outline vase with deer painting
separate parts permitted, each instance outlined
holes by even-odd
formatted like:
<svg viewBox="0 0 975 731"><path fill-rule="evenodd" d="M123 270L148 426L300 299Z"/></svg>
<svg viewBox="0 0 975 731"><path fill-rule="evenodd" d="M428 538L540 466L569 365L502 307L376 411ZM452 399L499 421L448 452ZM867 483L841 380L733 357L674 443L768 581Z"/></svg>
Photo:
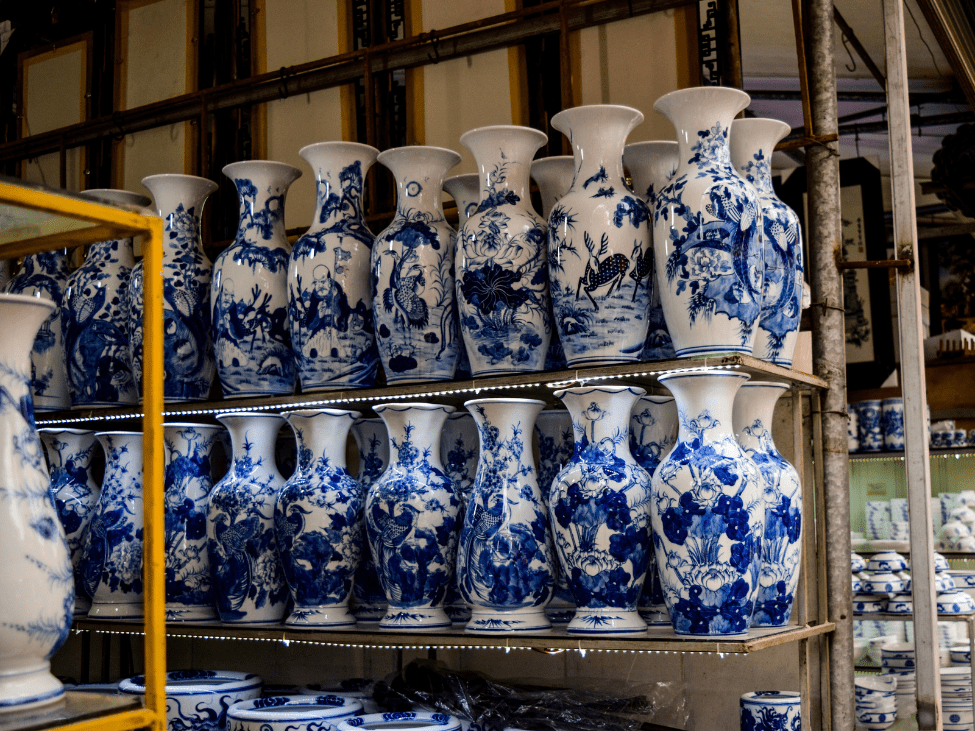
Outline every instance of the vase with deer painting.
<svg viewBox="0 0 975 731"><path fill-rule="evenodd" d="M643 120L643 114L632 108L615 105L589 105L565 110L552 118L552 125L570 138L574 149L575 175L571 189L554 205L549 218L548 249L549 276L555 321L569 367L623 363L639 361L647 333L652 290L653 258L649 226L650 212L645 202L625 183L622 159L623 147L628 133Z"/></svg>

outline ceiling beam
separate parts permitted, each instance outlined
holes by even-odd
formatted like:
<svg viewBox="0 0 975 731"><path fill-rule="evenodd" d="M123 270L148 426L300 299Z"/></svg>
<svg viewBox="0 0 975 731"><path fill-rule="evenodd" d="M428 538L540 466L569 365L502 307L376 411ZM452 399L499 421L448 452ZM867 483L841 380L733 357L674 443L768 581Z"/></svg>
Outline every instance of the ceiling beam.
<svg viewBox="0 0 975 731"><path fill-rule="evenodd" d="M914 92L910 94L910 102L913 107L921 104L936 104L965 105L967 101L964 96L952 91L943 92ZM886 103L886 93L882 91L838 91L837 96L838 103L852 103L867 102ZM752 100L769 101L801 101L801 91L776 90L746 89Z"/></svg>
<svg viewBox="0 0 975 731"><path fill-rule="evenodd" d="M950 65L955 76L971 108L975 111L975 28L971 17L966 11L965 6L972 0L916 0Z"/></svg>

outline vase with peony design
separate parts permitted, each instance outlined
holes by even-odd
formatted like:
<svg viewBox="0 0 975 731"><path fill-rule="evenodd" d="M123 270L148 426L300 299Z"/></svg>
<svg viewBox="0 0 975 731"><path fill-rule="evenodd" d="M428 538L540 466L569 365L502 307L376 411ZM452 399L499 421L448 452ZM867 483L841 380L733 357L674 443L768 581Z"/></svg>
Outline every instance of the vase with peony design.
<svg viewBox="0 0 975 731"><path fill-rule="evenodd" d="M479 442L478 429L471 414L464 412L456 412L449 415L444 427L441 442L441 460L446 473L453 483L460 502L460 508L458 516L458 526L463 526L468 504L475 479L478 462ZM458 591L460 574L456 572L456 580L448 588L444 606L455 627L464 627L471 618L471 609Z"/></svg>
<svg viewBox="0 0 975 731"><path fill-rule="evenodd" d="M377 418L357 419L353 425L351 431L358 448L358 466L357 479L366 495L371 486L386 470L389 460L389 443L386 430L381 419ZM353 613L358 622L379 622L385 614L387 609L386 597L379 579L377 568L367 538L363 543L363 558L355 573L353 581Z"/></svg>

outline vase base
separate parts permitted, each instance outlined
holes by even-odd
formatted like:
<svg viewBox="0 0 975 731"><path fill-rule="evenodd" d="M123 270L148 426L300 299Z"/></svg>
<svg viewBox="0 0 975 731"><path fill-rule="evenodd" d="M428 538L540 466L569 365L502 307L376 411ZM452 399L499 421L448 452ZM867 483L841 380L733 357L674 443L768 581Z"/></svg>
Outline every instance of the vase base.
<svg viewBox="0 0 975 731"><path fill-rule="evenodd" d="M307 385L302 382L301 387L302 395L306 394L330 392L348 389L365 388L371 388L375 385L370 383L333 381L335 380L320 384L309 384Z"/></svg>
<svg viewBox="0 0 975 731"><path fill-rule="evenodd" d="M725 346L703 345L676 350L676 357L681 358L711 356L717 357L727 355L743 354L752 356L753 348L746 346Z"/></svg>
<svg viewBox="0 0 975 731"><path fill-rule="evenodd" d="M465 605L453 605L445 607L445 611L452 622L454 627L463 627L471 619L472 613L471 609Z"/></svg>
<svg viewBox="0 0 975 731"><path fill-rule="evenodd" d="M143 619L144 611L142 603L130 603L122 604L93 601L87 617L97 619L119 619L137 621Z"/></svg>
<svg viewBox="0 0 975 731"><path fill-rule="evenodd" d="M229 392L225 389L222 390L222 395L224 399L282 396L293 396L295 393L295 386L289 390L284 389L242 390Z"/></svg>
<svg viewBox="0 0 975 731"><path fill-rule="evenodd" d="M354 609L353 614L358 623L378 623L386 615L387 608L384 604L377 606L358 606Z"/></svg>
<svg viewBox="0 0 975 731"><path fill-rule="evenodd" d="M387 376L387 385L402 385L421 384L431 382L438 382L455 380L453 376L448 376L445 375L441 376L414 377L402 378L397 378L391 379Z"/></svg>
<svg viewBox="0 0 975 731"><path fill-rule="evenodd" d="M484 609L483 611L473 610L471 619L465 629L467 633L476 634L501 634L546 632L551 630L551 623L545 613L544 608L539 607L526 610L505 611Z"/></svg>
<svg viewBox="0 0 975 731"><path fill-rule="evenodd" d="M571 634L598 635L602 636L613 635L629 635L645 633L647 629L647 625L636 610L615 610L611 608L589 609L580 607L576 609L575 616L567 627L567 632Z"/></svg>
<svg viewBox="0 0 975 731"><path fill-rule="evenodd" d="M283 617L277 619L245 620L237 620L220 618L221 624L236 626L259 627L280 627L285 617Z"/></svg>
<svg viewBox="0 0 975 731"><path fill-rule="evenodd" d="M81 598L76 594L74 616L77 617L87 617L88 614L91 608L91 601L87 597Z"/></svg>
<svg viewBox="0 0 975 731"><path fill-rule="evenodd" d="M333 605L322 605L311 607L295 607L286 621L284 626L299 627L311 627L331 628L354 627L356 623L356 618L349 610L347 604L337 604Z"/></svg>
<svg viewBox="0 0 975 731"><path fill-rule="evenodd" d="M48 661L43 661L34 666L33 670L0 678L0 718L6 718L6 715L55 703L64 697L64 686L50 673L50 665Z"/></svg>
<svg viewBox="0 0 975 731"><path fill-rule="evenodd" d="M612 356L600 357L596 356L574 359L567 359L567 368L576 368L582 366L604 366L639 362L639 354L629 356Z"/></svg>
<svg viewBox="0 0 975 731"><path fill-rule="evenodd" d="M76 403L72 403L70 410L77 411L92 408L112 408L132 406L135 407L140 405L138 398L130 400L120 400L112 402L100 401L96 401Z"/></svg>
<svg viewBox="0 0 975 731"><path fill-rule="evenodd" d="M47 400L43 401L35 397L34 400L34 408L35 412L44 412L64 410L70 408L70 401L66 399L57 401L53 400Z"/></svg>
<svg viewBox="0 0 975 731"><path fill-rule="evenodd" d="M390 607L380 622L380 629L387 631L418 631L448 629L452 627L452 622L442 607L402 608L396 608Z"/></svg>
<svg viewBox="0 0 975 731"><path fill-rule="evenodd" d="M651 627L671 626L669 614L665 605L648 605L637 608L642 619Z"/></svg>
<svg viewBox="0 0 975 731"><path fill-rule="evenodd" d="M552 624L558 624L562 625L567 624L573 619L575 613L574 609L570 608L568 609L553 611L547 611L546 616Z"/></svg>
<svg viewBox="0 0 975 731"><path fill-rule="evenodd" d="M200 621L210 621L218 618L217 612L213 606L203 605L191 605L167 604L165 609L167 622Z"/></svg>

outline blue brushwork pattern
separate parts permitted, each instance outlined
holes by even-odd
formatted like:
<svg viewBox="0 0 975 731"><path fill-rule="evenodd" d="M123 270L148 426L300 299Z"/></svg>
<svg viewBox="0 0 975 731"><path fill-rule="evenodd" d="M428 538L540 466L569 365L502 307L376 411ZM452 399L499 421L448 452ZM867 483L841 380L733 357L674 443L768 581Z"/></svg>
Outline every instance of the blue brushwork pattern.
<svg viewBox="0 0 975 731"><path fill-rule="evenodd" d="M385 429L377 420L364 420L353 425L352 432L357 444L359 456L359 470L357 478L362 487L364 496L385 471L388 463L388 442ZM363 538L363 557L355 573L353 583L353 593L356 618L360 621L379 621L385 612L386 599L367 536Z"/></svg>

